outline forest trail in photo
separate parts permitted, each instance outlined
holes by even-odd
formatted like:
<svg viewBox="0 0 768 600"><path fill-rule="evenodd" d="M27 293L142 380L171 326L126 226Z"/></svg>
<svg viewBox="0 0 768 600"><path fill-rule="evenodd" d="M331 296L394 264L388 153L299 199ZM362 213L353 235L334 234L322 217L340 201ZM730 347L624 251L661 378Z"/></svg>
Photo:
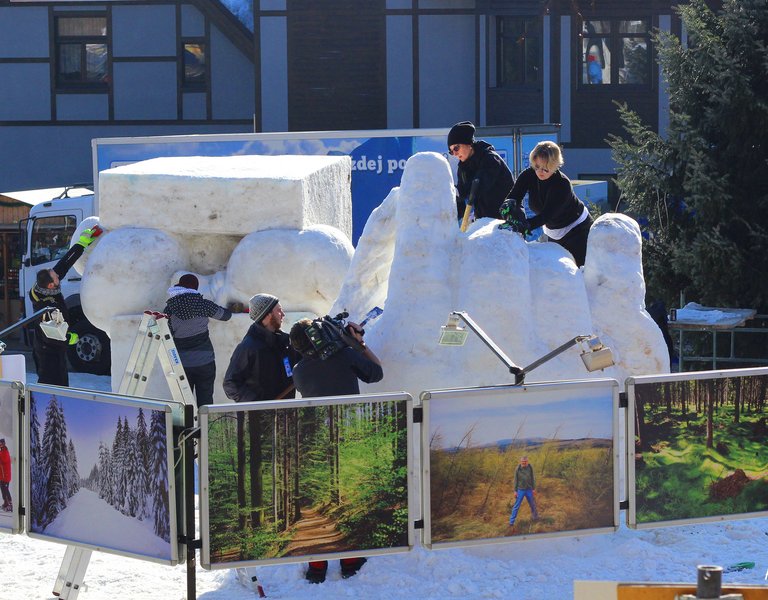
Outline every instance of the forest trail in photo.
<svg viewBox="0 0 768 600"><path fill-rule="evenodd" d="M346 535L338 530L337 523L327 515L323 515L317 508L303 508L301 512L301 519L295 523L296 534L286 549L285 556L335 552L347 550L349 546L344 543Z"/></svg>

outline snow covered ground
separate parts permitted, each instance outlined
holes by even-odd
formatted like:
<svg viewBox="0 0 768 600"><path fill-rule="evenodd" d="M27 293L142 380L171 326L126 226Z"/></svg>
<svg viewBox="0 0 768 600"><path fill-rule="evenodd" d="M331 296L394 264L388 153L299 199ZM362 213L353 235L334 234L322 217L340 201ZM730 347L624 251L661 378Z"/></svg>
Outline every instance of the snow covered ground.
<svg viewBox="0 0 768 600"><path fill-rule="evenodd" d="M427 550L419 546L409 553L372 558L356 577L342 581L336 564L331 564L328 580L322 585L309 585L303 578L303 566L296 564L258 568L259 577L269 598L302 600L347 598L379 600L464 598L468 599L511 598L518 600L564 599L573 597L573 580L655 581L696 583L696 565L707 564L727 566L746 561L756 562L754 569L724 574L723 583L764 584L768 560L768 518L633 531L623 526L615 533L565 538L538 539L463 549ZM118 598L173 600L186 598L186 566L169 567L94 551L85 580L87 587L79 596L82 600L111 600ZM31 539L25 536L0 534L0 600L52 598L51 592L65 549L63 545ZM233 570L207 571L197 568L197 597L206 600L237 600L256 597L255 593L240 584ZM109 378L72 373L71 386L89 389L109 389ZM28 374L30 384L35 381L34 373Z"/></svg>

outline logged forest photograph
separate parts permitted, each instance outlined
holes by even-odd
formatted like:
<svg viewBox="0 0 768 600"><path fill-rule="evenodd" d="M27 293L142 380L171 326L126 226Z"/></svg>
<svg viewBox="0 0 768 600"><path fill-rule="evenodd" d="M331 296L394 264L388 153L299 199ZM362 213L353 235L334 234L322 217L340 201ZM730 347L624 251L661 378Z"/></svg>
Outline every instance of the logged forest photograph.
<svg viewBox="0 0 768 600"><path fill-rule="evenodd" d="M709 379L647 383L635 385L635 487L637 524L768 511L768 429L766 405L768 376L760 375Z"/></svg>
<svg viewBox="0 0 768 600"><path fill-rule="evenodd" d="M432 544L524 535L615 527L613 409L612 388L592 389L526 393L525 400L507 396L430 400L429 413L429 446L431 538Z"/></svg>
<svg viewBox="0 0 768 600"><path fill-rule="evenodd" d="M211 564L361 550L408 547L408 462L407 409L405 400L321 406L210 413L208 417L208 479Z"/></svg>

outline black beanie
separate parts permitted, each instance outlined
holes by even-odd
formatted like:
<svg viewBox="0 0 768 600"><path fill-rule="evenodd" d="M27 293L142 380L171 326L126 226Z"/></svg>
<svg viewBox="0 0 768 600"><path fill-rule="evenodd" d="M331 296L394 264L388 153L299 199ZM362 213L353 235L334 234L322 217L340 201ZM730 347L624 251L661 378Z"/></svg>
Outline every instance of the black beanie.
<svg viewBox="0 0 768 600"><path fill-rule="evenodd" d="M454 125L451 129L448 135L447 144L449 148L455 144L464 144L471 145L474 141L475 126L470 121L464 121Z"/></svg>

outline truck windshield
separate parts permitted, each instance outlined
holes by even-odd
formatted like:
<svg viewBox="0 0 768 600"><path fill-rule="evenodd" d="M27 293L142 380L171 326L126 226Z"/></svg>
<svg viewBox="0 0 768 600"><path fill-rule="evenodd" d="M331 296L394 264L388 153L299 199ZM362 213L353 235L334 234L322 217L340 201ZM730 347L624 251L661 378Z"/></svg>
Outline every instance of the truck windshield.
<svg viewBox="0 0 768 600"><path fill-rule="evenodd" d="M34 219L30 243L31 255L31 265L37 265L59 259L65 255L68 250L70 240L77 226L75 215L59 215Z"/></svg>

